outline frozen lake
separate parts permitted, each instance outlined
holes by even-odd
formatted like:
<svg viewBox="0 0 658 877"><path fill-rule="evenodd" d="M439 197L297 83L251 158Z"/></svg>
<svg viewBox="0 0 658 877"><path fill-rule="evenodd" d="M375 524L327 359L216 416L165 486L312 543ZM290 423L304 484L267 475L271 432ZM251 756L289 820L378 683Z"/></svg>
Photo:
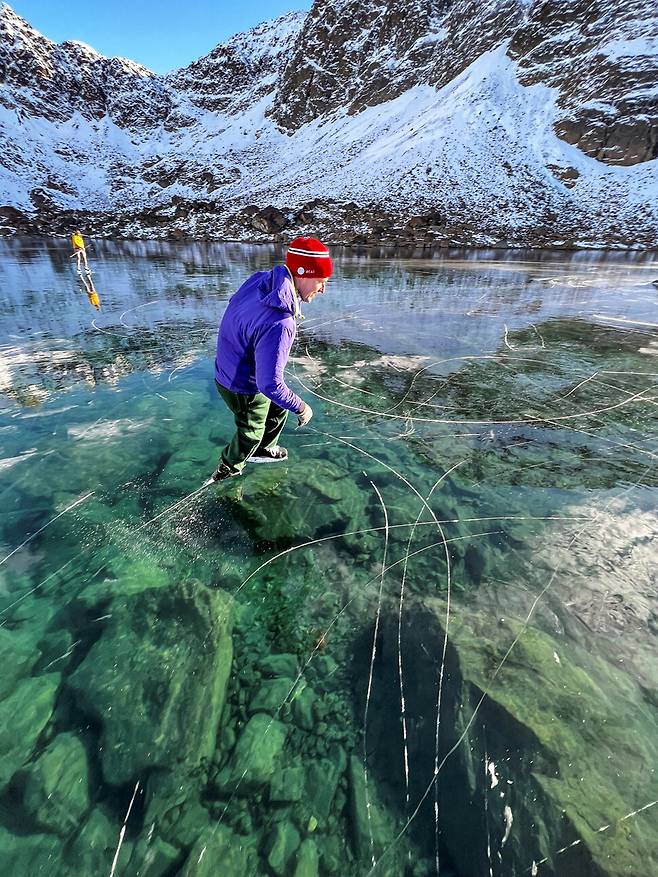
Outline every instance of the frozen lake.
<svg viewBox="0 0 658 877"><path fill-rule="evenodd" d="M249 274L283 258L272 246L99 242L88 252L103 310L92 308L71 264L67 241L0 240L0 765L0 862L15 877L111 874L156 877L371 875L650 877L658 873L658 286L658 267L647 254L443 251L423 260L338 252L328 292L306 307L288 370L289 385L313 406L316 416L304 430L286 426L287 464L249 467L246 476L201 490L233 426L212 382L216 329L229 296Z"/></svg>

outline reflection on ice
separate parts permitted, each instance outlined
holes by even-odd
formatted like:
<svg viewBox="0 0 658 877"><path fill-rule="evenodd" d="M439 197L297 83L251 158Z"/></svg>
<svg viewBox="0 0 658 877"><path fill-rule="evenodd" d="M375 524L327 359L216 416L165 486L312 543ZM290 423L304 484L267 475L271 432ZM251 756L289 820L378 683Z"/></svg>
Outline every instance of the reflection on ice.
<svg viewBox="0 0 658 877"><path fill-rule="evenodd" d="M656 342L654 269L643 255L439 252L430 258L343 253L327 294L308 309L290 365L291 380L318 400L312 428L287 431L288 463L255 469L229 484L203 486L230 426L211 385L214 335L226 298L248 273L270 264L274 249L232 245L99 242L93 259L104 297L101 315L73 292L67 254L54 241L1 242L2 325L0 509L0 724L0 853L11 874L232 875L466 877L475 874L654 875L658 853L658 748L655 562L658 380L650 358Z"/></svg>

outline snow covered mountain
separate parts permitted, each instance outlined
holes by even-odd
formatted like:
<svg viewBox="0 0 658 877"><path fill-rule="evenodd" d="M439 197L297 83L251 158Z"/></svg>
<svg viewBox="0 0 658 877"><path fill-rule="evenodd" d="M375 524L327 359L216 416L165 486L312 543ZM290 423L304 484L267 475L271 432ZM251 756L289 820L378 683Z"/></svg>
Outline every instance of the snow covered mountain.
<svg viewBox="0 0 658 877"><path fill-rule="evenodd" d="M657 247L658 235L658 11L653 0L359 0L316 0L309 13L293 13L234 37L185 69L161 77L126 59L107 59L80 42L52 43L3 4L0 13L0 232L64 233L77 223L91 234L133 237L197 237L274 240L312 231L336 242L464 245Z"/></svg>

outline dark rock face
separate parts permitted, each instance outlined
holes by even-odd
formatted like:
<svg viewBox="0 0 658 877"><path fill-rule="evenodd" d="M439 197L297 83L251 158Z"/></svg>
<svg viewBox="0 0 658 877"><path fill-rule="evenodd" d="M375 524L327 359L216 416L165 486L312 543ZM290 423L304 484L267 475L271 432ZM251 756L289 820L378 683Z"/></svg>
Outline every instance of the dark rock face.
<svg viewBox="0 0 658 877"><path fill-rule="evenodd" d="M271 240L312 232L334 242L364 244L511 246L657 246L658 216L648 163L658 157L658 18L643 0L500 0L492 5L463 0L316 0L309 13L292 13L232 38L186 68L161 77L122 58L107 59L80 42L52 43L3 4L0 17L0 233L66 233L72 223L84 225L88 233L126 236Z"/></svg>
<svg viewBox="0 0 658 877"><path fill-rule="evenodd" d="M607 164L632 165L658 158L658 95L654 84L658 81L658 20L649 17L649 5L643 0L632 0L622 3L607 3L600 0L568 0L562 4L543 1L529 6L526 18L514 34L509 47L509 54L520 61L521 82L525 84L541 83L560 89L558 104L564 111L555 128L558 136L582 150L587 155Z"/></svg>
<svg viewBox="0 0 658 877"><path fill-rule="evenodd" d="M168 86L183 93L198 107L211 112L245 109L271 92L272 83L287 64L305 18L305 13L290 13L282 18L261 25L246 34L237 35L224 44L218 46L209 54L188 66L169 75L165 80Z"/></svg>
<svg viewBox="0 0 658 877"><path fill-rule="evenodd" d="M364 3L360 0L317 0L308 15L294 51L279 84L277 101L271 117L285 129L291 131L296 127L343 106L351 113L396 97L419 81L418 72L430 59L434 42L432 32L434 7L450 5L450 1L438 4L429 0L407 0L403 16L398 3Z"/></svg>
<svg viewBox="0 0 658 877"><path fill-rule="evenodd" d="M490 5L463 0L406 0L402 15L399 2L365 3L360 0L345 0L341 4L328 0L318 0L310 11L293 56L279 85L279 102L271 117L288 130L342 106L351 114L395 98L415 85L426 84L441 88L457 76L483 53L498 45L511 34L522 18L522 5L515 0Z"/></svg>
<svg viewBox="0 0 658 877"><path fill-rule="evenodd" d="M287 131L343 106L351 114L395 98L414 85L428 84L440 89L455 78L482 54L509 40L508 56L520 62L520 80L527 85L540 83L559 89L559 104L565 111L556 128L557 135L603 163L630 165L658 156L658 102L654 85L658 78L657 21L646 20L647 0L613 3L580 0L523 2L518 0L486 5L466 0L407 0L403 16L398 3L365 3L360 0L317 0L307 17L295 51L281 79L272 118Z"/></svg>
<svg viewBox="0 0 658 877"><path fill-rule="evenodd" d="M107 114L118 126L137 129L146 124L152 125L165 117L171 105L160 78L142 66L126 59L107 59L86 44L70 41L57 45L37 32L4 4L0 10L0 66L1 76L0 105L16 111L19 119L35 115L53 121L66 121L77 111L84 119L100 119Z"/></svg>

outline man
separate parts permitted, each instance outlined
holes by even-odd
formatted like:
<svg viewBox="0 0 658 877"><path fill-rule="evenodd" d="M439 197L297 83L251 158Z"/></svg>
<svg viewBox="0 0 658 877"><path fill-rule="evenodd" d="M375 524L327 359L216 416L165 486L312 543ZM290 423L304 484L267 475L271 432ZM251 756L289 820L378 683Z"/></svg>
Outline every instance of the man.
<svg viewBox="0 0 658 877"><path fill-rule="evenodd" d="M84 240L80 230L76 230L71 237L71 241L74 251L71 258L77 256L77 268L80 273L81 267L81 260L84 260L85 269L89 274L89 270Z"/></svg>
<svg viewBox="0 0 658 877"><path fill-rule="evenodd" d="M218 481L241 474L246 462L270 463L287 460L288 453L278 442L289 411L297 415L300 426L308 424L313 414L311 407L286 386L284 372L296 331L296 318L300 316L299 301L311 302L316 295L324 293L327 282L333 271L329 250L315 237L299 237L291 242L284 263L267 272L259 272L250 277L230 299L219 328L215 366L215 382L218 391L234 416L237 433L223 450L212 480Z"/></svg>

